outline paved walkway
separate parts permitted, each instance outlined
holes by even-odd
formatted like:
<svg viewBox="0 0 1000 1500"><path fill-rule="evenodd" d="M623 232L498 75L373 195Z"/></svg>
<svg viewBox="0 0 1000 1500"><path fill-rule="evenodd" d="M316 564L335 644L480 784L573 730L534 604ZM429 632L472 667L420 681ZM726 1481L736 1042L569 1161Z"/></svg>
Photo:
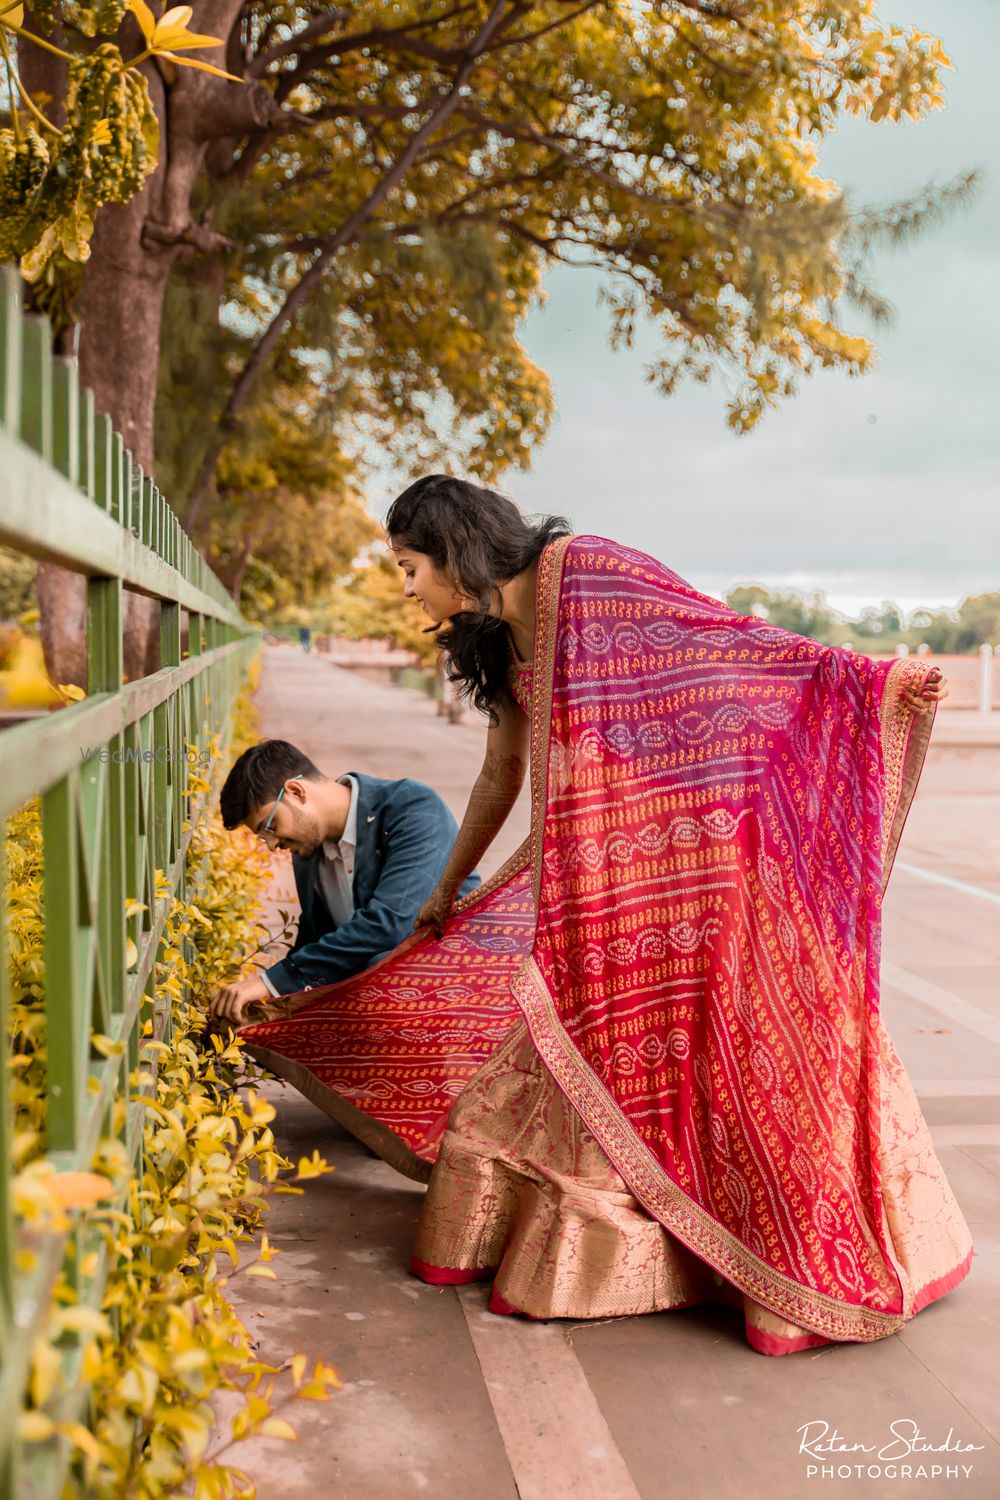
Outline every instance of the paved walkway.
<svg viewBox="0 0 1000 1500"><path fill-rule="evenodd" d="M518 1500L699 1500L740 1491L749 1500L822 1494L991 1500L1000 1495L1000 1017L1000 792L988 790L996 750L983 747L960 778L946 753L931 761L909 820L885 910L884 1003L887 1025L919 1094L948 1175L978 1246L972 1274L959 1289L890 1339L868 1346L844 1345L768 1361L747 1348L739 1315L728 1309L702 1309L584 1324L532 1324L487 1314L483 1287L436 1290L405 1272L422 1190L378 1161L292 1090L273 1084L278 1146L292 1156L319 1149L337 1168L298 1197L276 1198L268 1229L280 1251L277 1282L239 1279L233 1288L236 1304L274 1365L300 1350L335 1364L346 1386L329 1404L299 1404L289 1413L301 1433L297 1444L255 1438L230 1451L256 1480L260 1500ZM413 775L435 785L459 816L482 758L482 729L448 725L419 694L374 685L288 647L267 650L258 700L263 733L292 739L330 774L356 768L384 776ZM918 1422L925 1444L952 1450L912 1455L914 1478L808 1477L797 1431L805 1422L825 1420L849 1444L889 1443L891 1422ZM484 872L506 857L527 830L527 803L521 802ZM289 899L290 870L275 889L282 905ZM865 1460L858 1451L835 1462Z"/></svg>

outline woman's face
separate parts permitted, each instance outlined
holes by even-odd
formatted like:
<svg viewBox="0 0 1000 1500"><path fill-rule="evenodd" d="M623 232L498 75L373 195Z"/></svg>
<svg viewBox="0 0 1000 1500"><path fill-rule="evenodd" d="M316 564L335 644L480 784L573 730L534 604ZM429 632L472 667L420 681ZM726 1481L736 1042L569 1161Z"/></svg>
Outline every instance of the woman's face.
<svg viewBox="0 0 1000 1500"><path fill-rule="evenodd" d="M390 546L404 577L403 588L404 596L416 599L433 622L440 623L472 605L473 601L455 591L449 579L435 567L429 555L402 545L393 545L390 541Z"/></svg>

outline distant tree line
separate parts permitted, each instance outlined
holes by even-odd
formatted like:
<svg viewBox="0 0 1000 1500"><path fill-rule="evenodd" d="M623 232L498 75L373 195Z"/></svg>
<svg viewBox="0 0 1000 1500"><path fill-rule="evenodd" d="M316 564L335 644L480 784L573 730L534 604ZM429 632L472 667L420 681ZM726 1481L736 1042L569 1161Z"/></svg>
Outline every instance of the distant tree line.
<svg viewBox="0 0 1000 1500"><path fill-rule="evenodd" d="M892 601L864 608L856 618L849 618L830 607L821 591L806 595L793 591L771 591L757 584L734 588L726 595L726 602L742 614L755 613L777 625L826 644L837 645L849 643L864 652L891 651L901 643L913 650L924 644L934 653L959 654L976 651L982 643L1000 644L1000 591L966 596L955 609L919 609L907 615Z"/></svg>

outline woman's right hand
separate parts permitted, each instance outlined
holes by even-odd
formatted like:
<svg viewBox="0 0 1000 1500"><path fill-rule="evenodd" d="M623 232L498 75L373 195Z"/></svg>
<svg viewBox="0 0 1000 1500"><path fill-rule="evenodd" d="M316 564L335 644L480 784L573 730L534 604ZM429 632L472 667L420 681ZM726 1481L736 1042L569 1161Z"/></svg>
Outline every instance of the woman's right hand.
<svg viewBox="0 0 1000 1500"><path fill-rule="evenodd" d="M414 923L415 930L430 928L437 939L441 937L444 925L453 905L453 896L450 892L439 887L434 891L421 908Z"/></svg>

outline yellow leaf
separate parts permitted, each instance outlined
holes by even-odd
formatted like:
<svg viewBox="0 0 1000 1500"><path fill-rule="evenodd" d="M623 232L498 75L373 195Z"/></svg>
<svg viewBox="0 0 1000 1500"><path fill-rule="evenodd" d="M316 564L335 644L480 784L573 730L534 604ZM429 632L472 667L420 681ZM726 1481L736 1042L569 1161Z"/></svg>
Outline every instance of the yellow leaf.
<svg viewBox="0 0 1000 1500"><path fill-rule="evenodd" d="M54 1433L54 1425L51 1418L46 1413L39 1411L20 1412L18 1428L21 1440L25 1442L32 1442L45 1441Z"/></svg>
<svg viewBox="0 0 1000 1500"><path fill-rule="evenodd" d="M135 16L148 46L152 40L156 26L156 21L149 7L144 0L129 0L129 8Z"/></svg>
<svg viewBox="0 0 1000 1500"><path fill-rule="evenodd" d="M300 1386L303 1378L307 1362L307 1356L300 1353L293 1357L291 1363L291 1371L293 1383L296 1388Z"/></svg>
<svg viewBox="0 0 1000 1500"><path fill-rule="evenodd" d="M132 970L137 966L138 960L138 950L134 941L130 937L126 941L126 965L128 970Z"/></svg>
<svg viewBox="0 0 1000 1500"><path fill-rule="evenodd" d="M293 1181L308 1180L330 1172L334 1169L320 1156L318 1150L314 1150L311 1158L302 1157L299 1162L297 1171Z"/></svg>
<svg viewBox="0 0 1000 1500"><path fill-rule="evenodd" d="M91 1044L94 1050L104 1057L120 1057L124 1051L124 1044L109 1037L94 1033L91 1038Z"/></svg>
<svg viewBox="0 0 1000 1500"><path fill-rule="evenodd" d="M55 1388L60 1372L62 1360L58 1350L42 1338L35 1342L33 1351L30 1384L31 1397L36 1407L40 1407L45 1405Z"/></svg>
<svg viewBox="0 0 1000 1500"><path fill-rule="evenodd" d="M171 51L156 50L157 57L165 58L179 65L194 68L237 83L244 83L246 80L200 60L181 58ZM191 782L198 790L209 790L207 784L192 775Z"/></svg>
<svg viewBox="0 0 1000 1500"><path fill-rule="evenodd" d="M23 27L24 15L24 8L23 4L17 4L10 8L3 11L0 15L0 21L12 26ZM40 96L35 92L34 97L37 103Z"/></svg>
<svg viewBox="0 0 1000 1500"><path fill-rule="evenodd" d="M211 1422L181 1408L173 1408L170 1413L170 1423L182 1436L191 1459L196 1463L201 1463L206 1451L211 1432Z"/></svg>
<svg viewBox="0 0 1000 1500"><path fill-rule="evenodd" d="M154 37L154 46L158 51L167 48L172 49L189 50L213 46L222 45L223 39L214 36L197 34L187 31L186 25L166 26L164 17L157 27ZM189 10L189 7L181 7L180 10Z"/></svg>
<svg viewBox="0 0 1000 1500"><path fill-rule="evenodd" d="M246 1268L245 1274L250 1277L256 1277L266 1279L277 1280L275 1272L268 1267L259 1263L255 1263Z"/></svg>
<svg viewBox="0 0 1000 1500"><path fill-rule="evenodd" d="M54 1310L52 1314L52 1322L58 1330L106 1336L111 1332L107 1317L96 1309L81 1305L77 1305Z"/></svg>
<svg viewBox="0 0 1000 1500"><path fill-rule="evenodd" d="M298 1398L319 1401L329 1400L329 1389L325 1383L314 1381L310 1381L298 1388L296 1393ZM338 1380L337 1385L342 1384Z"/></svg>
<svg viewBox="0 0 1000 1500"><path fill-rule="evenodd" d="M96 1437L82 1424L78 1422L67 1421L57 1424L57 1431L68 1438L89 1457L97 1462L101 1456L101 1447Z"/></svg>
<svg viewBox="0 0 1000 1500"><path fill-rule="evenodd" d="M257 1430L259 1435L296 1441L299 1435L287 1420L276 1415L265 1420Z"/></svg>
<svg viewBox="0 0 1000 1500"><path fill-rule="evenodd" d="M116 1388L117 1395L123 1400L139 1409L144 1416L152 1413L159 1385L157 1373L144 1364L134 1364L119 1381Z"/></svg>
<svg viewBox="0 0 1000 1500"><path fill-rule="evenodd" d="M188 5L179 5L164 11L156 25L154 35L158 35L164 30L176 29L183 30L191 20L193 13L193 7Z"/></svg>
<svg viewBox="0 0 1000 1500"><path fill-rule="evenodd" d="M83 689L75 684L57 684L57 689L62 696L69 701L81 701L87 698L87 694ZM101 121L98 130L102 124L107 126L107 121ZM107 139L110 140L110 127L108 127L108 132ZM96 129L94 137L96 139L97 133Z"/></svg>

